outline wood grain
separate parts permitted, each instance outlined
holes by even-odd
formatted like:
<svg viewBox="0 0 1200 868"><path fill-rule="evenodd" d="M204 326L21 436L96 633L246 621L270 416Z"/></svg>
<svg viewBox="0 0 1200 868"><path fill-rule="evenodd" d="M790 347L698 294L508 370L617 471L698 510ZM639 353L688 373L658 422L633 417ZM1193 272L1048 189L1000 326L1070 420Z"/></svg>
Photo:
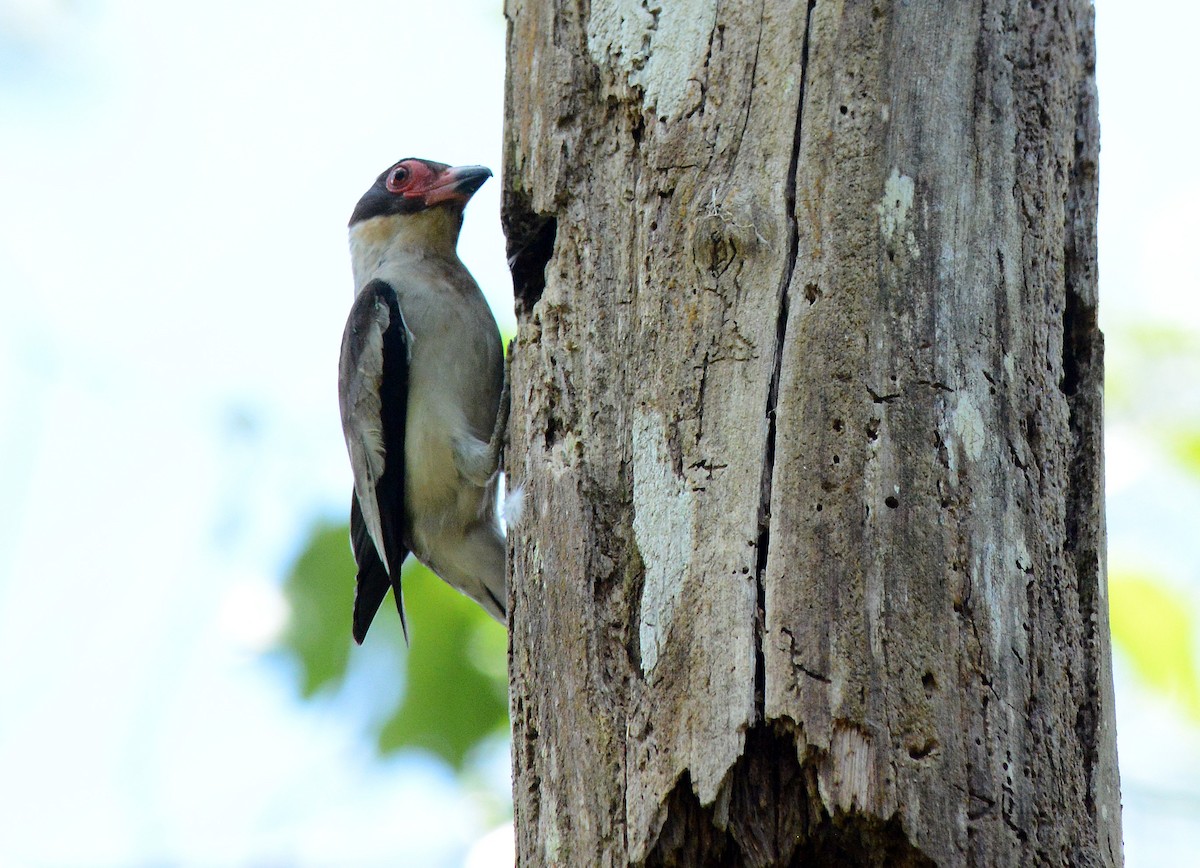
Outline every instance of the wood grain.
<svg viewBox="0 0 1200 868"><path fill-rule="evenodd" d="M511 694L519 862L524 865L1121 864L1120 825L1105 592L1101 444L1102 338L1096 326L1096 115L1091 8L1086 2L542 2L510 0L503 209L519 308L508 473L527 488L526 520L513 534Z"/></svg>

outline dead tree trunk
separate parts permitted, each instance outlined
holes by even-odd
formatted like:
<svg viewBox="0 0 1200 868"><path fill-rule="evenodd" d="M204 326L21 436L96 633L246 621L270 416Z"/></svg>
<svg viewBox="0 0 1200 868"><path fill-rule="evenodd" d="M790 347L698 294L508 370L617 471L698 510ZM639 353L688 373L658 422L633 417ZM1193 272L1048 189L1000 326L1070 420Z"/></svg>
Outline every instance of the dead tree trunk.
<svg viewBox="0 0 1200 868"><path fill-rule="evenodd" d="M1101 446L1102 338L1096 326L1097 130L1091 5L1083 0L696 2L510 0L504 187L519 318L509 471L528 491L527 517L514 536L511 683L518 852L521 865L1120 865L1121 846L1105 584Z"/></svg>

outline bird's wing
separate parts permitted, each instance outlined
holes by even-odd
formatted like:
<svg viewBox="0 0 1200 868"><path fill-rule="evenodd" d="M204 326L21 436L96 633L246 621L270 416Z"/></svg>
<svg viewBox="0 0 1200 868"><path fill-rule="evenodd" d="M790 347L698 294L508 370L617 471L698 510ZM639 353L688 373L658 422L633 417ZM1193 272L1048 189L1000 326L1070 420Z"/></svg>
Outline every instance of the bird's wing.
<svg viewBox="0 0 1200 868"><path fill-rule="evenodd" d="M404 442L407 406L410 334L406 328L394 288L384 281L374 280L363 288L352 307L343 336L339 368L339 399L343 428L354 477L354 495L351 512L351 541L358 569L353 632L360 644L390 584L393 588L401 623L405 625L400 582L400 568L409 550L404 501Z"/></svg>
<svg viewBox="0 0 1200 868"><path fill-rule="evenodd" d="M351 544L357 567L356 589L353 610L352 631L355 641L361 644L371 623L391 584L390 577L366 528L357 493L352 494L350 525Z"/></svg>

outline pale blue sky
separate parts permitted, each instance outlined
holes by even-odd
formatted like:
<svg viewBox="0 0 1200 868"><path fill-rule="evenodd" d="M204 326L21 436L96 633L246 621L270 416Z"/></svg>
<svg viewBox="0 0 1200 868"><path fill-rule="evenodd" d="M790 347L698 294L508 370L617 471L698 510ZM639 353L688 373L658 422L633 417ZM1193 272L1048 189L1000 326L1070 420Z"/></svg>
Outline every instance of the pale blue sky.
<svg viewBox="0 0 1200 868"><path fill-rule="evenodd" d="M352 205L381 169L403 155L500 167L504 31L499 2L215 2L197 6L129 0L0 0L0 744L0 866L337 865L456 864L490 821L437 762L411 753L380 764L337 699L300 706L274 663L259 654L281 622L280 577L313 517L341 515L350 483L334 402L336 354L350 293L344 226ZM1193 45L1200 14L1194 3L1102 1L1099 12L1102 125L1102 317L1112 345L1127 321L1149 318L1200 328L1198 127ZM1200 849L1200 735L1135 683L1117 660L1128 866L1158 866ZM1114 558L1149 560L1197 598L1200 556L1191 541L1200 518L1200 493L1151 456L1135 418L1109 427L1110 533ZM498 223L499 179L486 185L470 206L460 252L510 325L511 295ZM481 761L481 788L503 788L505 748L498 744ZM1193 391L1149 393L1148 401L1195 400L1195 371L1181 374Z"/></svg>
<svg viewBox="0 0 1200 868"><path fill-rule="evenodd" d="M379 171L405 154L499 167L504 27L498 4L216 2L199 5L103 0L73 3L27 0L0 5L0 397L0 712L0 865L353 865L456 864L490 821L441 765L415 754L380 763L338 701L300 707L286 678L258 654L281 621L278 582L311 520L343 511L349 479L336 409L335 358L351 293L344 227L353 204ZM498 183L492 181L473 201L460 249L501 313L512 309L498 223ZM502 744L488 754L484 787L504 788L506 751Z"/></svg>

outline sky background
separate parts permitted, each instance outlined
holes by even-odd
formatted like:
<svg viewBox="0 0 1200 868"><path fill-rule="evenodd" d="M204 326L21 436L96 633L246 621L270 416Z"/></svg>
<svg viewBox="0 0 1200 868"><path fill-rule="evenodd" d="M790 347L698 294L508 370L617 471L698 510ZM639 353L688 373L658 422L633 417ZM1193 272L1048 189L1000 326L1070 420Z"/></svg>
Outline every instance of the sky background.
<svg viewBox="0 0 1200 868"><path fill-rule="evenodd" d="M0 504L0 866L371 866L504 864L505 832L478 843L502 822L508 758L504 741L484 746L464 781L432 757L411 751L380 761L347 707L371 702L362 648L343 692L301 704L283 658L267 653L288 616L279 584L315 520L344 518L349 476L336 410L335 359L351 291L344 231L350 208L380 170L404 155L500 167L505 25L497 1L309 3L219 0L201 5L124 0L0 0ZM1166 325L1200 336L1200 234L1194 34L1200 31L1197 3L1103 0L1097 4L1101 106L1101 295L1111 377L1131 392L1111 410L1107 435L1110 555L1114 568L1147 571L1200 611L1200 485L1180 474L1154 436L1164 421L1198 414L1196 361L1150 368L1131 330ZM1118 723L1128 866L1184 864L1200 850L1200 727L1117 654ZM496 179L470 204L460 250L508 331L513 325Z"/></svg>

